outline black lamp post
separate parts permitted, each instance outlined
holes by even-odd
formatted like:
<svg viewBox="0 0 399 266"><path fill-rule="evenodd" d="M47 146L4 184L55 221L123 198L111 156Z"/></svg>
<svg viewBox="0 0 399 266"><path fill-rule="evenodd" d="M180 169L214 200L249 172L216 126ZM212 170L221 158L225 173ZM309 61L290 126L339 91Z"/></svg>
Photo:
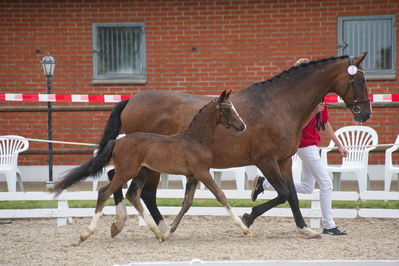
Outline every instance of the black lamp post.
<svg viewBox="0 0 399 266"><path fill-rule="evenodd" d="M47 94L51 94L51 79L54 74L54 71L56 62L54 58L48 54L43 58L41 62L43 69L45 75L47 80ZM51 190L54 186L53 179L53 162L52 158L53 152L52 147L52 143L48 142L48 155L49 175L49 179L47 183L47 188ZM48 102L48 140L52 141L52 107L51 102Z"/></svg>

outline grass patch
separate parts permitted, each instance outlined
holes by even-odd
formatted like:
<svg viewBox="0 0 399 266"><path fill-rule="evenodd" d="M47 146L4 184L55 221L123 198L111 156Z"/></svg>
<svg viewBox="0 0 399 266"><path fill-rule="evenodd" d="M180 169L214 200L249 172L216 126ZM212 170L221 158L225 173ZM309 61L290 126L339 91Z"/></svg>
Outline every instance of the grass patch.
<svg viewBox="0 0 399 266"><path fill-rule="evenodd" d="M358 208L368 208L389 209L399 209L399 201L381 201L371 200L369 201L336 201L332 203L333 208L349 209Z"/></svg>
<svg viewBox="0 0 399 266"><path fill-rule="evenodd" d="M392 209L399 209L399 201L333 201L333 208L346 209L369 208ZM0 209L24 209L47 208L57 208L57 200L52 201L0 201ZM254 207L266 201L267 200L259 200L253 203L251 200L241 199L229 199L229 202L232 207ZM68 201L70 208L94 208L96 205L96 201L92 200L73 200ZM194 199L192 206L209 207L223 207L216 199ZM158 206L181 206L182 199L177 199L169 198L167 199L158 199L157 202ZM310 208L312 202L308 201L300 201L300 208ZM106 202L106 206L114 206L114 201L111 199ZM289 208L289 204L287 203L277 206L281 208ZM126 206L131 204L125 199Z"/></svg>

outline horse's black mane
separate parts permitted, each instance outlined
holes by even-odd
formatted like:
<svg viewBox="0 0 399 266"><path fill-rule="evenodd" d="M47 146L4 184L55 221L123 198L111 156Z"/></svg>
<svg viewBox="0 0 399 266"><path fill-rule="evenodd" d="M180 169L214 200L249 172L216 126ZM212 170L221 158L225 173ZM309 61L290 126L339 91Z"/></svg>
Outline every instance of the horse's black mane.
<svg viewBox="0 0 399 266"><path fill-rule="evenodd" d="M207 104L200 108L200 109L197 113L193 118L190 123L189 127L187 128L191 128L192 126L192 125L197 118L203 110L205 108L216 101L217 99L218 98L214 99Z"/></svg>
<svg viewBox="0 0 399 266"><path fill-rule="evenodd" d="M297 66L293 66L287 70L286 70L271 78L267 80L263 81L253 84L254 85L259 85L263 84L267 82L272 82L278 79L282 76L291 72L295 70L307 67L311 65L315 65L319 63L323 63L340 59L350 58L349 57L348 55L343 55L345 56L333 57L325 58L317 60L313 60L306 63L303 63Z"/></svg>

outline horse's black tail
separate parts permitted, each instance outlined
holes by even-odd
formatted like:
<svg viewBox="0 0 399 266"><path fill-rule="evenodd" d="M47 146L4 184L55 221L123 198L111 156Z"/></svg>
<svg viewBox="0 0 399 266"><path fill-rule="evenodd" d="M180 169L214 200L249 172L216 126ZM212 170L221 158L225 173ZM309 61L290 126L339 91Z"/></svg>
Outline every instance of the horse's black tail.
<svg viewBox="0 0 399 266"><path fill-rule="evenodd" d="M129 100L124 100L117 103L114 108L110 115L103 133L103 135L99 143L98 151L97 153L98 155L102 153L109 140L115 140L119 134L121 125L121 120L120 116L122 111L123 111Z"/></svg>
<svg viewBox="0 0 399 266"><path fill-rule="evenodd" d="M57 196L65 189L80 181L81 181L90 176L96 177L102 172L103 168L107 165L111 158L114 146L115 146L116 140L110 140L107 144L103 149L102 153L97 155L82 165L72 169L58 182L56 183L54 191Z"/></svg>
<svg viewBox="0 0 399 266"><path fill-rule="evenodd" d="M113 148L115 144L115 140L119 134L121 123L120 115L123 110L127 104L129 100L124 100L117 103L110 115L104 130L103 136L99 143L98 151L94 157L90 160L84 164L80 166L73 169L64 176L61 181L58 182L55 187L55 191L56 195L60 194L63 190L84 179L90 176L97 177L102 171L104 166L106 166L109 161L111 157Z"/></svg>

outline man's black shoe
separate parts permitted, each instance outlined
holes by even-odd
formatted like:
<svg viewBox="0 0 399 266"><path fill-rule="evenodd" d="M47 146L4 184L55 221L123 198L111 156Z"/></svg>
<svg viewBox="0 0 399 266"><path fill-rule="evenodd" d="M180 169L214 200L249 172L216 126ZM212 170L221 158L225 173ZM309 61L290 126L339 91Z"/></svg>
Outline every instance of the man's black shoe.
<svg viewBox="0 0 399 266"><path fill-rule="evenodd" d="M251 197L252 201L254 201L256 200L258 195L264 191L263 184L264 179L265 181L265 177L264 177L257 175L254 180L253 189L252 187Z"/></svg>
<svg viewBox="0 0 399 266"><path fill-rule="evenodd" d="M346 235L348 234L338 229L338 227L334 227L336 228L326 229L324 228L322 233L324 234L333 235Z"/></svg>

